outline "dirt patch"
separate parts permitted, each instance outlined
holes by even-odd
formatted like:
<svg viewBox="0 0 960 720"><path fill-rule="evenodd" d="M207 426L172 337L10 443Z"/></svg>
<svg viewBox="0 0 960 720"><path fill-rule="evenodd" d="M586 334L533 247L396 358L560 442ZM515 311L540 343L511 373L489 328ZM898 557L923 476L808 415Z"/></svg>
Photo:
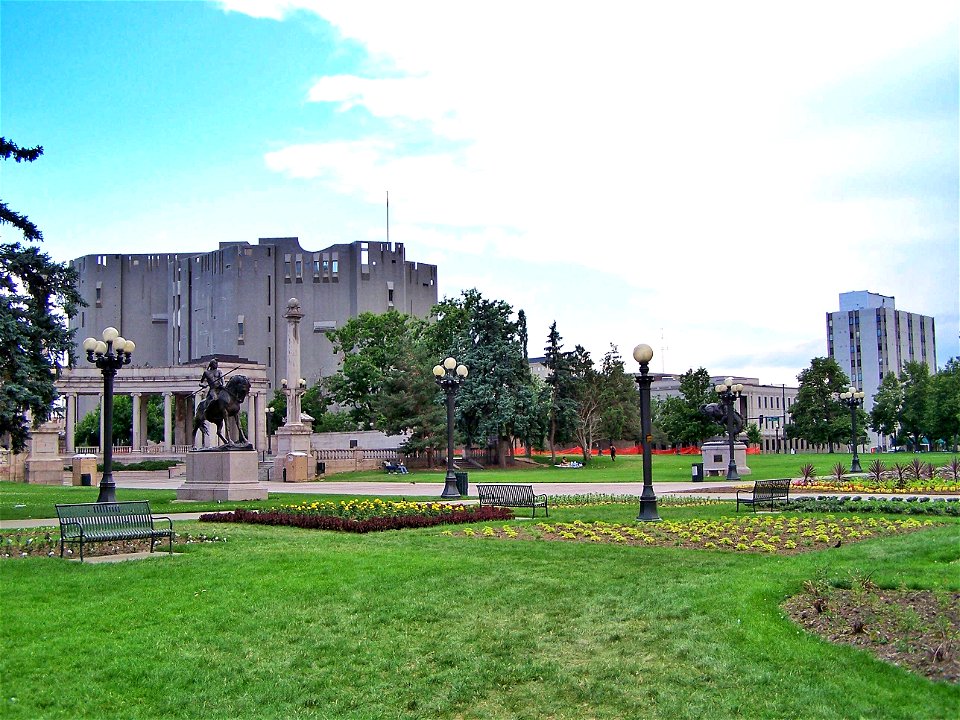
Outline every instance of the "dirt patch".
<svg viewBox="0 0 960 720"><path fill-rule="evenodd" d="M881 659L923 675L933 680L954 683L960 682L960 592L879 589L868 580L855 583L851 589L836 588L821 582L807 582L803 593L788 600L782 607L792 619L807 630L832 642L843 643L864 649Z"/></svg>

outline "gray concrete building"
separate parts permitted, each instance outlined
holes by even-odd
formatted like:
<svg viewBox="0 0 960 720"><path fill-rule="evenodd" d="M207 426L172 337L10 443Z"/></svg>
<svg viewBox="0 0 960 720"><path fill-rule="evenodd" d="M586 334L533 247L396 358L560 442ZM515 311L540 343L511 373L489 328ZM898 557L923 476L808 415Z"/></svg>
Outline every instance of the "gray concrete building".
<svg viewBox="0 0 960 720"><path fill-rule="evenodd" d="M337 328L364 311L383 313L390 309L425 318L437 300L437 266L407 260L402 243L360 242L334 245L319 251L304 250L296 237L259 239L257 245L245 242L221 243L218 249L204 253L94 254L70 261L79 274L78 288L88 305L69 323L76 332L78 365L83 366L81 343L86 336L99 337L103 327L112 326L138 345L132 361L135 367L166 367L192 364L216 355L232 356L263 365L271 388L279 388L285 368L286 332L283 318L288 299L298 298L304 313L301 342L302 374L309 385L337 371L339 362L324 331Z"/></svg>
<svg viewBox="0 0 960 720"><path fill-rule="evenodd" d="M899 376L906 362L917 361L926 364L932 374L936 372L935 322L933 317L895 309L895 297L864 291L853 291L839 294L839 311L826 313L827 354L836 360L855 386L865 393L864 409L869 413L873 406L874 397L884 376L891 372ZM869 431L872 446L886 447L887 440Z"/></svg>

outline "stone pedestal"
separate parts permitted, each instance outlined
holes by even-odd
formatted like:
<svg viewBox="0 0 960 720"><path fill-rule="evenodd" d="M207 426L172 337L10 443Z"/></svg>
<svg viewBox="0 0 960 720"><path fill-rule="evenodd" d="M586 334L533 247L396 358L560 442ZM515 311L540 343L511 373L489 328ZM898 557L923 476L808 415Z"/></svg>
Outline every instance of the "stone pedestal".
<svg viewBox="0 0 960 720"><path fill-rule="evenodd" d="M304 482L314 479L314 474L309 463L309 456L312 431L309 425L301 424L288 424L277 429L277 449L272 476L274 480L282 480L286 482Z"/></svg>
<svg viewBox="0 0 960 720"><path fill-rule="evenodd" d="M93 455L75 455L73 458L72 471L72 485L79 486L83 484L83 475L89 476L89 485L94 486L99 486L101 478L97 470L97 456Z"/></svg>
<svg viewBox="0 0 960 720"><path fill-rule="evenodd" d="M710 441L704 443L701 447L705 476L725 476L729 465L729 441ZM738 472L741 476L751 474L751 470L746 464L746 444L739 442L734 442L734 459Z"/></svg>
<svg viewBox="0 0 960 720"><path fill-rule="evenodd" d="M51 421L30 431L29 454L24 465L24 482L33 484L63 485L63 462L59 456L59 426Z"/></svg>
<svg viewBox="0 0 960 720"><path fill-rule="evenodd" d="M195 451L187 453L186 462L186 482L177 489L177 500L224 500L229 501L267 499L268 495L267 489L258 482L258 454L252 450L235 450L233 451Z"/></svg>

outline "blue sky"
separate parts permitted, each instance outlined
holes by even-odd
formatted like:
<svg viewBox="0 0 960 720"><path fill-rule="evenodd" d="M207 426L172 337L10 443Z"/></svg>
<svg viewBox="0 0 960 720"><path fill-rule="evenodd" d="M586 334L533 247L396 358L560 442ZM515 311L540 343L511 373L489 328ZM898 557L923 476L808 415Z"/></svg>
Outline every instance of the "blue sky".
<svg viewBox="0 0 960 720"><path fill-rule="evenodd" d="M385 195L390 191L390 240L406 243L408 259L438 264L441 297L472 287L527 311L534 356L555 319L568 347L580 342L598 358L614 342L626 358L638 341L655 348L654 369L678 372L702 366L715 374L747 374L770 383L791 383L812 357L825 355L824 314L837 309L839 292L865 289L896 297L898 308L936 317L939 362L959 354L958 175L958 13L955 2L653 3L435 2L326 2L322 0L228 0L224 2L1 2L0 7L0 129L18 144L45 146L40 162L2 168L2 198L42 227L46 252L61 261L94 252L209 251L222 242L295 234L309 251L337 242L385 239Z"/></svg>

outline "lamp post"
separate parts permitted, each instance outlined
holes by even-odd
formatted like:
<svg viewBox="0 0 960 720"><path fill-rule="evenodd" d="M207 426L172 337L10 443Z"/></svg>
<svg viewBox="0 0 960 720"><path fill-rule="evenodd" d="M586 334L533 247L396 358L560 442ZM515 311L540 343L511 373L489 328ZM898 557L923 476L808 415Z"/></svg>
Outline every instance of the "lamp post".
<svg viewBox="0 0 960 720"><path fill-rule="evenodd" d="M268 446L268 455L272 455L272 431L271 433L272 418L275 411L274 407L271 405L266 408L267 418L267 424Z"/></svg>
<svg viewBox="0 0 960 720"><path fill-rule="evenodd" d="M741 397L743 385L734 383L732 377L727 377L724 382L715 386L718 397L725 410L728 437L729 459L726 480L739 480L734 452L735 437L734 428L734 402Z"/></svg>
<svg viewBox="0 0 960 720"><path fill-rule="evenodd" d="M465 365L457 363L456 359L448 356L441 364L434 366L433 371L437 385L446 392L447 422L447 467L445 479L445 485L440 498L445 499L459 498L460 494L457 488L453 458L454 436L454 399L456 392L468 374L468 370Z"/></svg>
<svg viewBox="0 0 960 720"><path fill-rule="evenodd" d="M861 473L862 471L857 449L857 428L856 424L857 408L863 405L865 394L863 391L858 391L854 386L850 386L848 390L839 394L840 402L850 408L851 414L851 418L852 434L851 443L853 451L853 456L851 464L851 473Z"/></svg>
<svg viewBox="0 0 960 720"><path fill-rule="evenodd" d="M647 344L638 344L633 351L633 357L640 365L640 375L637 379L640 396L641 426L643 457L642 465L643 479L643 488L639 505L638 521L661 521L657 511L657 498L652 485L652 460L651 397L650 390L652 379L649 375L649 363L653 356L653 349Z"/></svg>
<svg viewBox="0 0 960 720"><path fill-rule="evenodd" d="M120 336L116 328L108 327L103 331L101 342L92 337L85 338L82 347L86 352L88 362L94 363L102 372L104 385L103 422L104 431L101 440L103 447L103 474L96 503L116 502L115 485L112 477L113 425L113 397L114 377L119 369L130 362L135 343Z"/></svg>

